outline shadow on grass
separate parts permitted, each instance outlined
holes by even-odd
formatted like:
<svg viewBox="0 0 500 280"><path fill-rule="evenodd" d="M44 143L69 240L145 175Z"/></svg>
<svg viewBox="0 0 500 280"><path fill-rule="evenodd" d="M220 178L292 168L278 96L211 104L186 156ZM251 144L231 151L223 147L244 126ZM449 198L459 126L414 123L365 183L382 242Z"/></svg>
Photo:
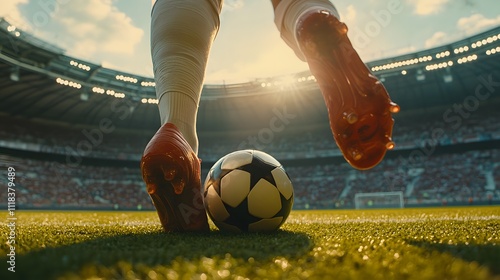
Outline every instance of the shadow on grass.
<svg viewBox="0 0 500 280"><path fill-rule="evenodd" d="M455 257L468 262L475 262L482 266L484 266L488 268L493 275L500 275L500 246L496 246L491 244L477 245L479 244L456 244L458 245L450 244L444 244L432 243L421 241L408 241L409 244L428 250L437 251L443 253L447 253Z"/></svg>
<svg viewBox="0 0 500 280"><path fill-rule="evenodd" d="M106 267L113 266L122 261L133 265L142 264L147 266L168 265L173 261L180 258L196 262L204 257L223 259L229 254L233 258L247 260L252 257L255 261L265 261L277 256L298 257L309 251L313 246L311 238L305 234L280 230L273 233L254 233L232 234L216 231L208 233L168 233L159 232L143 234L126 234L92 239L79 243L57 247L40 249L23 255L16 256L16 273L11 273L5 269L0 272L0 279L52 279L69 272L77 273L85 266L97 265ZM7 260L3 255L0 261L5 264Z"/></svg>

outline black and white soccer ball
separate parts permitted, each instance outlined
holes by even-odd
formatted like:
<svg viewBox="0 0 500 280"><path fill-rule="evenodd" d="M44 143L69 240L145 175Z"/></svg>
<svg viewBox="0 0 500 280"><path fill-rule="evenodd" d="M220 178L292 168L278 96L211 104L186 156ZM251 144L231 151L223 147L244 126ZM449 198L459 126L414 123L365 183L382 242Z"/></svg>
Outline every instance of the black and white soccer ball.
<svg viewBox="0 0 500 280"><path fill-rule="evenodd" d="M242 150L228 154L217 161L210 170L204 184L204 203L207 213L216 226L221 230L235 232L259 232L276 230L285 222L292 208L294 196L293 186L288 175L280 163L270 155L261 151L251 150Z"/></svg>

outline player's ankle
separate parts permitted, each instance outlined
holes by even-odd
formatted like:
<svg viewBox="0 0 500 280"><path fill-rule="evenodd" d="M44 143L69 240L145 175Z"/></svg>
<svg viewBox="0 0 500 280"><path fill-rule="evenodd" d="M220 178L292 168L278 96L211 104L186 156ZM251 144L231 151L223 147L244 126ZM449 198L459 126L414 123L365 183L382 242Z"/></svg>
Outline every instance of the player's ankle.
<svg viewBox="0 0 500 280"><path fill-rule="evenodd" d="M195 126L191 124L178 119L168 119L165 123L161 124L164 125L168 123L175 125L196 155L198 154L198 144L199 144Z"/></svg>
<svg viewBox="0 0 500 280"><path fill-rule="evenodd" d="M303 10L297 17L293 25L293 33L295 41L295 43L299 46L298 32L303 21L313 14L321 13L323 14L327 14L331 15L340 20L340 18L338 12L332 7L316 6L312 6L308 8Z"/></svg>
<svg viewBox="0 0 500 280"><path fill-rule="evenodd" d="M282 0L277 6L275 10L275 23L284 41L292 48L299 59L305 61L305 58L299 47L297 39L297 26L303 16L309 13L320 12L327 12L333 15L338 19L340 18L336 9L330 1L326 0Z"/></svg>
<svg viewBox="0 0 500 280"><path fill-rule="evenodd" d="M198 141L196 131L196 122L198 106L198 102L190 95L183 92L169 91L160 95L158 106L162 125L169 123L174 124L189 144L194 152L197 153L198 147Z"/></svg>

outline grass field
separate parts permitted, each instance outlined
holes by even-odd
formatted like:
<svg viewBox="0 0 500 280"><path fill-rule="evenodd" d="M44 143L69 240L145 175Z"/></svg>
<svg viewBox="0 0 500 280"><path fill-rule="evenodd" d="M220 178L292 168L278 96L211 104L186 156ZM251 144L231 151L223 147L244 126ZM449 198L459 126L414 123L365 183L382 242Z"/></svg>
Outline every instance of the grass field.
<svg viewBox="0 0 500 280"><path fill-rule="evenodd" d="M466 207L454 208L403 209L399 210L294 211L279 232L265 234L226 234L214 229L208 234L167 234L162 232L155 212L37 212L17 211L15 272L8 271L8 231L6 215L2 225L0 279L237 279L474 279L500 279L500 207Z"/></svg>

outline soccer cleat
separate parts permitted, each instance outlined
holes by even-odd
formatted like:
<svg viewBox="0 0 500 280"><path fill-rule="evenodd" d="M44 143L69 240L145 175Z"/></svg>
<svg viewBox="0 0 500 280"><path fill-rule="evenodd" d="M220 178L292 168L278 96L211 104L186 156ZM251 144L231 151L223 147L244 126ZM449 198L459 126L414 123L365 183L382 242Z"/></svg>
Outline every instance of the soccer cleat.
<svg viewBox="0 0 500 280"><path fill-rule="evenodd" d="M400 109L398 105L392 102L386 90L380 81L373 75L362 61L352 46L347 36L347 26L327 11L318 10L307 13L300 17L297 26L297 41L322 92L328 110L330 125L334 138L345 158L354 167L362 170L371 168L382 160L387 150L393 149L395 145L391 138L394 121L391 114L398 113Z"/></svg>
<svg viewBox="0 0 500 280"><path fill-rule="evenodd" d="M162 126L155 134L146 147L141 160L141 169L143 180L145 181L147 190L155 206L162 225L165 231L169 232L192 231L208 231L209 229L207 218L203 203L201 189L201 162L191 148L175 125L168 123Z"/></svg>

